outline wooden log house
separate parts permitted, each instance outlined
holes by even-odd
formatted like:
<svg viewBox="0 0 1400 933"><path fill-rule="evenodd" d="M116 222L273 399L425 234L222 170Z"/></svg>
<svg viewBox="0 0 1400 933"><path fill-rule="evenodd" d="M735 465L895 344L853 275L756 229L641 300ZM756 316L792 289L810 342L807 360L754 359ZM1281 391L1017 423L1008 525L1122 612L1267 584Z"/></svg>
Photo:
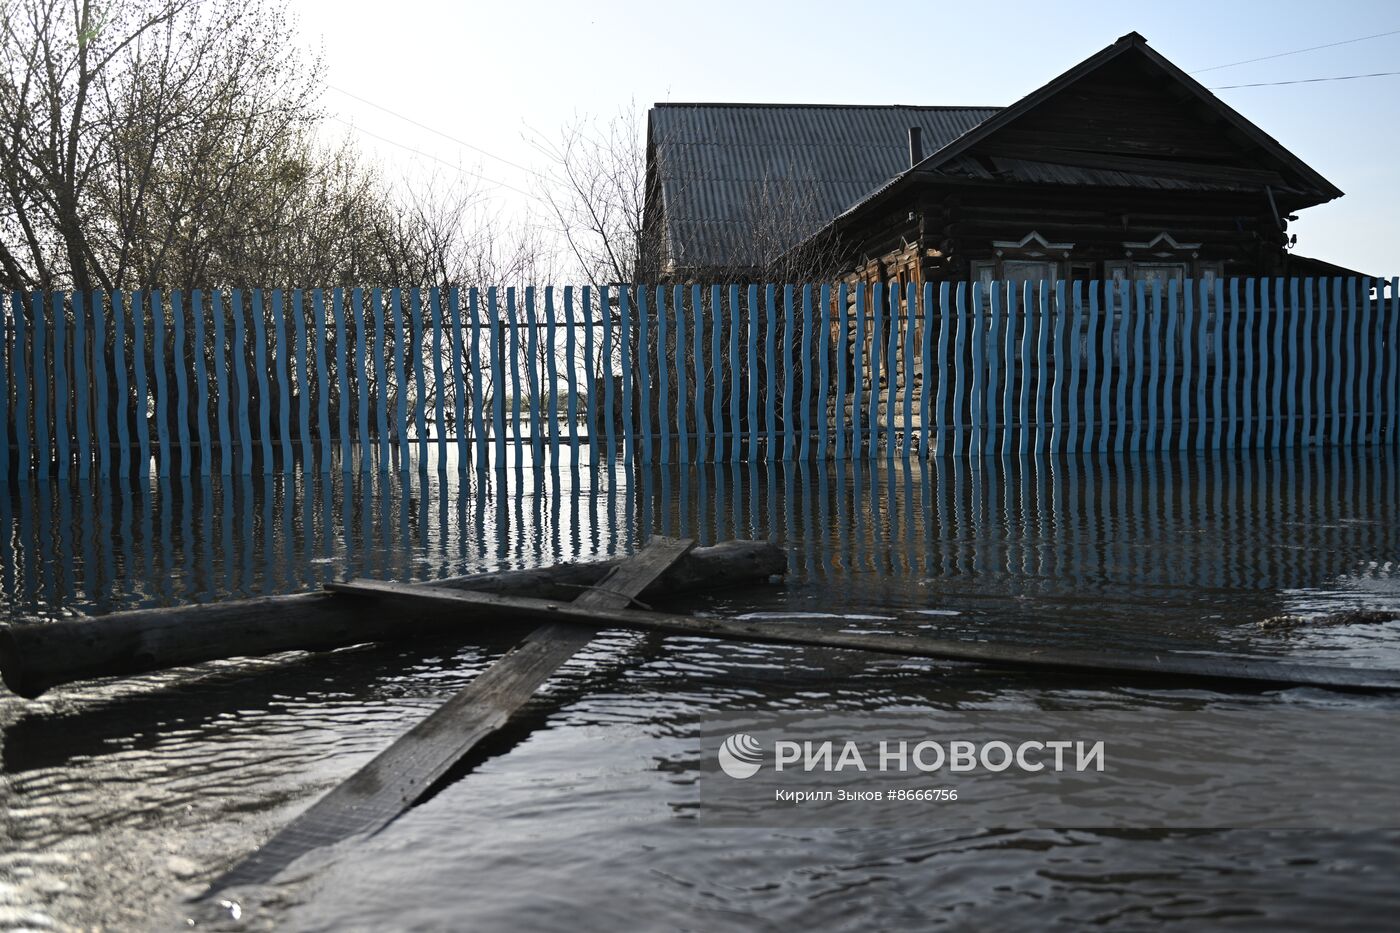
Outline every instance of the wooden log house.
<svg viewBox="0 0 1400 933"><path fill-rule="evenodd" d="M1130 33L1008 107L806 106L734 104L663 104L649 113L647 165L649 183L640 269L653 281L684 282L768 278L779 260L817 280L914 283L979 280L1210 279L1219 276L1339 275L1353 272L1291 252L1296 212L1342 196L1336 186L1149 46L1140 34Z"/></svg>

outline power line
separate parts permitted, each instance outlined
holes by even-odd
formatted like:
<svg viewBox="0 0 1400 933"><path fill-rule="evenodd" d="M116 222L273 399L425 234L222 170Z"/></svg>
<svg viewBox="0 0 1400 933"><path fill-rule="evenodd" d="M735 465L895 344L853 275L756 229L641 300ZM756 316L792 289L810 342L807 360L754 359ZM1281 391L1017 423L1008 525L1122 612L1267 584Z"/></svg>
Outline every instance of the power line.
<svg viewBox="0 0 1400 933"><path fill-rule="evenodd" d="M1288 56L1305 52L1334 47L1393 35L1400 34L1400 29L1339 41L1321 45L1288 51L1210 67L1189 72L1191 74L1200 74L1205 72Z"/></svg>
<svg viewBox="0 0 1400 933"><path fill-rule="evenodd" d="M367 105L375 108L413 125L442 137L456 144L473 150L495 160L533 175L539 176L539 173L527 167L498 155L472 143L467 142L377 103L333 85L326 85L329 89Z"/></svg>
<svg viewBox="0 0 1400 933"><path fill-rule="evenodd" d="M417 155L440 163L456 172L474 177L482 181L517 192L533 199L537 196L529 192L509 184L463 168L437 156L422 151L395 140L391 139L361 128L350 122L332 115L331 119L344 125L357 132L389 144L397 146Z"/></svg>
<svg viewBox="0 0 1400 933"><path fill-rule="evenodd" d="M1400 75L1400 71L1375 73L1289 80L1212 87L1208 90L1219 90L1258 87L1325 82Z"/></svg>

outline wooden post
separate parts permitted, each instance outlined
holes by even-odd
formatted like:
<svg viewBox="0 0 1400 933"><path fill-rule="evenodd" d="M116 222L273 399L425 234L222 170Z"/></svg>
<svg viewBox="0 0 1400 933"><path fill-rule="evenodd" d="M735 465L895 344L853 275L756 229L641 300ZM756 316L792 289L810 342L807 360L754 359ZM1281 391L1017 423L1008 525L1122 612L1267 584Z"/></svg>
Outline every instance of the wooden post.
<svg viewBox="0 0 1400 933"><path fill-rule="evenodd" d="M393 744L311 806L263 846L214 882L204 896L235 885L269 883L281 870L306 853L356 835L376 832L409 808L479 742L499 729L559 667L594 639L594 628L553 620L539 627L517 646ZM655 538L641 553L613 567L606 578L574 600L574 605L594 611L625 608L691 550L693 541Z"/></svg>

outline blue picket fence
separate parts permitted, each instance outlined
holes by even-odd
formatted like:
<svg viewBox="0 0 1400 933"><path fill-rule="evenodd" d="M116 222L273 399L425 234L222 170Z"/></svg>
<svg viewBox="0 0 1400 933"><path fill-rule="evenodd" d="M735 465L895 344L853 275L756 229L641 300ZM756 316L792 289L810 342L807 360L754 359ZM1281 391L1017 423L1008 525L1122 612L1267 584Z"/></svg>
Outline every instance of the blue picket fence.
<svg viewBox="0 0 1400 933"><path fill-rule="evenodd" d="M168 475L469 468L604 462L683 463L1395 444L1400 437L1400 283L1392 279L1239 279L1194 282L948 283L937 286L647 286L604 288L293 290L7 294L0 305L1 478L29 474Z"/></svg>

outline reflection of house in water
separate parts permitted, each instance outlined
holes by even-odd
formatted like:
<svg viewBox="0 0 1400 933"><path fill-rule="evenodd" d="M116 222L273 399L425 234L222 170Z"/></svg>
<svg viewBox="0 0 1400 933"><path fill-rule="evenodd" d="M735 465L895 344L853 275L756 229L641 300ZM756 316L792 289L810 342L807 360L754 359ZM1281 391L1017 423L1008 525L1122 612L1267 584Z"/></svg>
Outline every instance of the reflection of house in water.
<svg viewBox="0 0 1400 933"><path fill-rule="evenodd" d="M1341 197L1341 190L1154 50L1132 32L1009 107L823 106L707 104L659 104L650 113L648 151L650 187L643 268L672 281L765 274L777 255L806 251L823 273L855 281L912 283L1004 279L1200 278L1350 273L1289 252L1294 212Z"/></svg>

